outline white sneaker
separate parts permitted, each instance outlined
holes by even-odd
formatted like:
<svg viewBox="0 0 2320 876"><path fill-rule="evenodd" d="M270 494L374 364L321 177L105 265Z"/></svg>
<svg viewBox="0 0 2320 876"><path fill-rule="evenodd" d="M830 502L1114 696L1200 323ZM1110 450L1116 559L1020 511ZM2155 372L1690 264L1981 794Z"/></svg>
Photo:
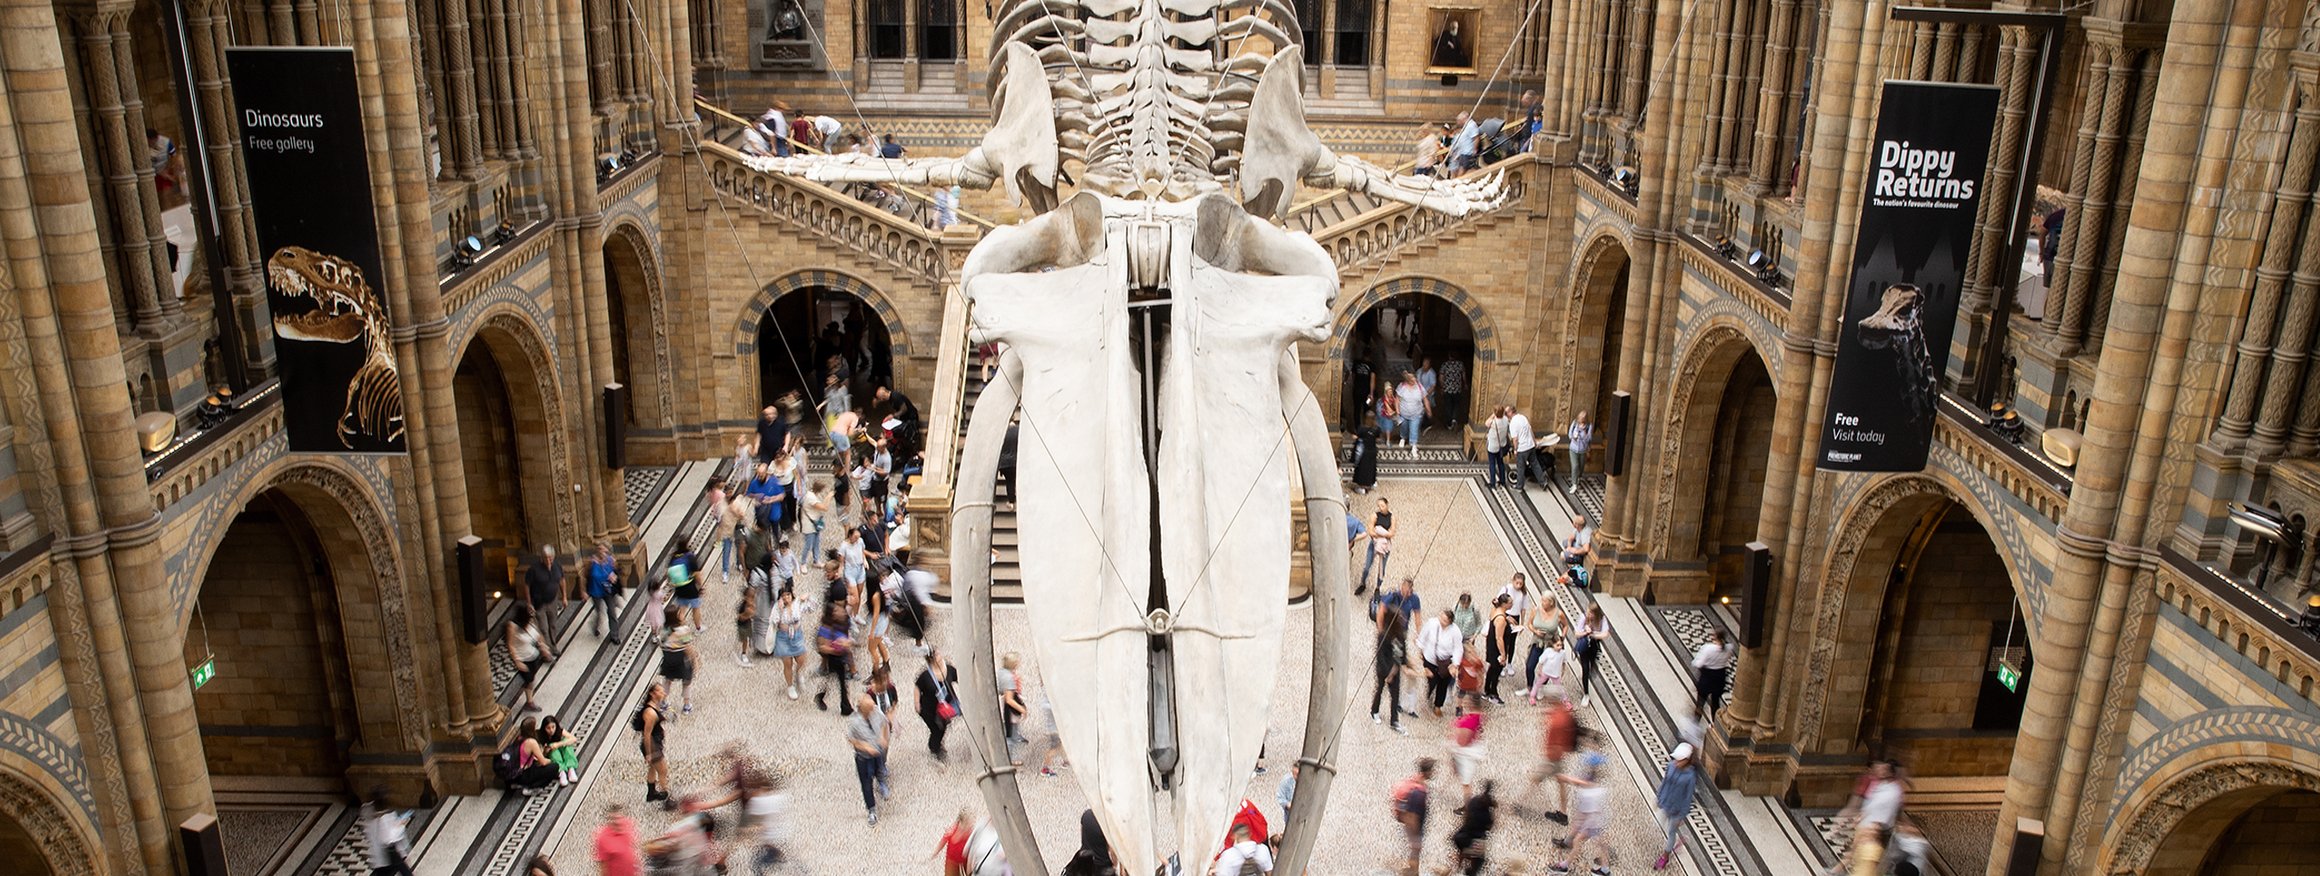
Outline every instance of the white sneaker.
<svg viewBox="0 0 2320 876"><path fill-rule="evenodd" d="M799 688L793 684L788 687L787 692L788 698L794 701L800 698Z"/></svg>

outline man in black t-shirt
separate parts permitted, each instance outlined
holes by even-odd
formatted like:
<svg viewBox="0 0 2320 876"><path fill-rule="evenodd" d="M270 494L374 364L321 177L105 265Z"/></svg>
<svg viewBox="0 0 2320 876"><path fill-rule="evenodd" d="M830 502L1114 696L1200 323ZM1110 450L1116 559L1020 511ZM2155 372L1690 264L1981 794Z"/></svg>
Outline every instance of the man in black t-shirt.
<svg viewBox="0 0 2320 876"><path fill-rule="evenodd" d="M761 463L770 463L786 443L788 435L788 424L777 406L769 405L763 408L760 420L756 423L757 441L754 453L756 460Z"/></svg>

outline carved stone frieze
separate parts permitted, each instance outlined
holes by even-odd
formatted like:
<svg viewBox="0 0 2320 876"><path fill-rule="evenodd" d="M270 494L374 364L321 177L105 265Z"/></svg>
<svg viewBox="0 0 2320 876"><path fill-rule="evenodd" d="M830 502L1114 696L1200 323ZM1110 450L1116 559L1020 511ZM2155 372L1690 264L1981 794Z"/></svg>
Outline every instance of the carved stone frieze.
<svg viewBox="0 0 2320 876"><path fill-rule="evenodd" d="M2184 819L2208 803L2233 792L2264 787L2320 791L2320 776L2271 762L2233 761L2202 767L2178 778L2144 804L2123 830L2119 831L2105 873L2126 876L2144 873L2155 853Z"/></svg>
<svg viewBox="0 0 2320 876"><path fill-rule="evenodd" d="M99 863L86 837L46 794L37 787L0 769L0 816L13 821L26 832L42 851L47 865L56 876L93 876L100 872Z"/></svg>

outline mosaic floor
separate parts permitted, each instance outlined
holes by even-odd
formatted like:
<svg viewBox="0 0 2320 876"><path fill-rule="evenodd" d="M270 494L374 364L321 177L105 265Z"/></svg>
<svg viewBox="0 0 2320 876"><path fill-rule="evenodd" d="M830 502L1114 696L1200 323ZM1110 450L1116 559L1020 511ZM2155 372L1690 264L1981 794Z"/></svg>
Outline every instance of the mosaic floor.
<svg viewBox="0 0 2320 876"><path fill-rule="evenodd" d="M778 667L763 659L748 669L734 664L731 625L712 622L702 646L702 671L693 695L696 711L677 720L669 742L677 790L704 790L717 769L715 752L734 742L787 778L793 798L793 852L798 873L903 872L919 868L929 845L961 807L982 808L968 763L939 764L924 750L925 729L905 711L891 761L897 789L876 827L865 826L848 751L835 713L815 711L810 698L788 700ZM1415 575L1427 605L1450 605L1461 591L1488 595L1517 568L1535 568L1544 553L1538 539L1506 538L1510 498L1487 498L1473 478L1387 478L1377 492L1395 500L1403 532L1394 573ZM1344 743L1330 818L1323 825L1318 872L1365 873L1381 868L1395 844L1384 794L1418 756L1443 757L1445 720L1412 719L1407 737L1363 719L1367 683L1340 723ZM573 720L593 748L590 785L525 801L497 844L503 850L532 846L518 836L543 830L550 836L539 844L562 872L589 872L586 836L608 802L627 803L650 834L664 827L671 816L642 807L642 765L623 721L638 682L621 689L621 709L607 709L597 696ZM1612 670L1611 691L1581 718L1588 725L1614 729L1623 741L1607 781L1613 790L1613 833L1620 872L1640 871L1657 854L1661 837L1648 799L1658 771L1640 759L1664 757L1661 730L1618 727L1647 713ZM1271 811L1279 770L1288 767L1301 732L1307 655L1294 645L1308 640L1310 615L1294 607L1276 687L1269 776L1252 777L1247 794ZM1482 776L1504 784L1502 797L1519 790L1536 751L1539 719L1530 708L1513 705L1492 709ZM1056 779L1026 778L1026 799L1048 858L1057 864L1072 848L1077 812L1085 805L1072 771L1066 766ZM1504 813L1492 848L1495 861L1523 861L1534 874L1557 854L1550 843L1561 831L1539 817L1536 801ZM1688 847L1714 846L1715 855L1682 859L1690 872L1744 873L1717 826L1697 816ZM1446 860L1454 792L1438 779L1439 800L1429 824L1427 864ZM995 609L996 638L1001 649L1029 650L1020 609ZM487 868L522 859L497 853L468 860ZM897 661L897 675L916 673L920 659L903 651ZM948 635L938 613L936 642Z"/></svg>

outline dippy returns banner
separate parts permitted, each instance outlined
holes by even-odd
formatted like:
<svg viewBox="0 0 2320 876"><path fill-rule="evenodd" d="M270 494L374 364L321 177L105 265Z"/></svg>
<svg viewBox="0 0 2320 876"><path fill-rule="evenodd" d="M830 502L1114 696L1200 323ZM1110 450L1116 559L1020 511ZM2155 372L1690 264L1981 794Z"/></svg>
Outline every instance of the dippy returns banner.
<svg viewBox="0 0 2320 876"><path fill-rule="evenodd" d="M1999 92L1991 86L1889 81L1885 85L1856 241L1820 446L1820 469L1887 472L1922 470L1926 463L1936 411L1937 382L1945 366L1959 302L1959 290L1972 239Z"/></svg>

